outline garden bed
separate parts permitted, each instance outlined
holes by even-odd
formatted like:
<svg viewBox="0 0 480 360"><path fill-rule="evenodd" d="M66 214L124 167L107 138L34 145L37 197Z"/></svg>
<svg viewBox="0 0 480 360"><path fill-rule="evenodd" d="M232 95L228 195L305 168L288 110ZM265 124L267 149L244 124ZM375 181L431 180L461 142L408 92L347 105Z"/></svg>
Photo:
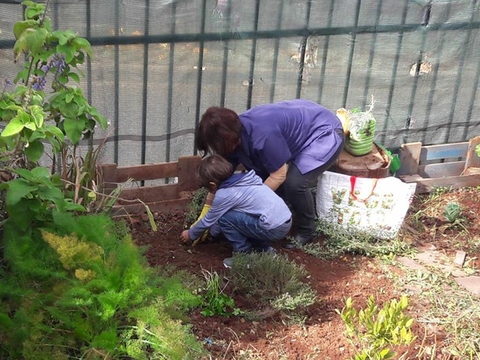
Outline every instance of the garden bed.
<svg viewBox="0 0 480 360"><path fill-rule="evenodd" d="M453 289L446 299L440 297L446 290L440 290L441 283L451 275L445 272L438 273L403 268L389 256L375 258L360 255L342 254L330 260L323 260L301 250L284 250L279 243L274 246L280 253L285 254L295 263L304 265L309 275L304 279L317 291L319 302L309 307L296 325L277 315L254 319L234 316L230 317L219 316L203 317L198 310L191 314L189 320L193 331L211 353L211 359L347 359L354 354L354 350L345 333L345 325L335 309L341 310L347 297L351 297L359 308L364 307L369 296L373 295L380 306L393 299L398 299L401 294L408 294L410 301L408 312L415 319L414 332L417 337L412 345L398 349L397 358L406 352L404 359L457 359L443 352L455 343L465 341L460 334L457 340L447 331L451 321L461 318L461 306L455 305L448 309L439 308L441 314L431 315L432 308L436 305L448 306L463 294L462 289ZM401 232L401 240L411 245L413 249L436 249L452 260L457 251L463 249L467 254L468 267L479 273L480 243L480 225L476 219L480 210L480 190L472 188L429 195L417 195L407 216ZM155 214L158 231L153 233L146 218L135 218L132 226L134 238L139 245L148 247L146 255L151 265L170 265L200 276L203 270L217 273L226 280L227 285L223 292L233 296L236 306L245 310L256 308L256 300L232 292L232 288L228 285L229 271L222 266L222 259L231 255L231 247L224 241L203 243L193 247L183 245L179 237L183 227L184 218L182 213ZM459 203L463 210L462 218L468 231L459 226L448 223L442 214L446 205L452 202ZM430 292L434 293L437 304L433 304L427 296ZM328 240L320 236L315 243L321 246ZM470 315L470 326L480 319ZM434 285L429 285L428 279L436 279ZM417 286L426 286L419 292Z"/></svg>

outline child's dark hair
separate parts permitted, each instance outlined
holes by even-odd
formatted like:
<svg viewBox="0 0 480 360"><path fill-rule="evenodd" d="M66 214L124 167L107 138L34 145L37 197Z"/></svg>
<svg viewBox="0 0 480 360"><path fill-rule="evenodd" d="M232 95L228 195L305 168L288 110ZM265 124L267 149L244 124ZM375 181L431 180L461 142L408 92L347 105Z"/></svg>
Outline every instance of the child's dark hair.
<svg viewBox="0 0 480 360"><path fill-rule="evenodd" d="M223 157L219 155L214 154L204 158L201 162L197 168L196 173L196 179L199 187L211 188L210 182L214 183L218 186L224 181L230 177L233 173L233 167L231 163Z"/></svg>

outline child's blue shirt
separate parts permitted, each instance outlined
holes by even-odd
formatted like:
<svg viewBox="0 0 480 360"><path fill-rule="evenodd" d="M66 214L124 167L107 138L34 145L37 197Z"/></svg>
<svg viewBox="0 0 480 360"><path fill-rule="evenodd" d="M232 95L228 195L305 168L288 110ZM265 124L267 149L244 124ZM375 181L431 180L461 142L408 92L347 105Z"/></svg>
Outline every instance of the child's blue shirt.
<svg viewBox="0 0 480 360"><path fill-rule="evenodd" d="M195 225L189 231L189 235L190 239L196 239L202 235L205 231L213 225L228 211L233 210L259 217L260 222L266 230L272 229L281 225L290 219L292 215L288 207L282 198L262 182L261 178L252 170L246 173L233 174L230 178L224 181L216 192L211 206L206 215Z"/></svg>

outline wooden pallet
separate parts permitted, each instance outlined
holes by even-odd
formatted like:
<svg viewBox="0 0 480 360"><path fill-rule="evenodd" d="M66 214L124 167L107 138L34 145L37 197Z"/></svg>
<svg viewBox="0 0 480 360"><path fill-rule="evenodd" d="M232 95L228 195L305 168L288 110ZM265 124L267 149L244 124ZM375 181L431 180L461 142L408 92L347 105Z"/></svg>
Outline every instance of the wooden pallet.
<svg viewBox="0 0 480 360"><path fill-rule="evenodd" d="M401 162L401 166L395 175L407 183L415 182L417 185L416 193L428 193L439 187L456 188L478 186L480 185L480 160L475 151L476 146L480 143L480 135L466 142L438 145L422 146L421 142L402 144L399 154Z"/></svg>
<svg viewBox="0 0 480 360"><path fill-rule="evenodd" d="M153 212L164 213L178 211L184 211L190 202L194 191L198 189L195 180L195 171L201 159L198 155L197 156L183 157L174 162L141 165L125 167L119 167L115 164L106 164L100 165L103 181L103 192L108 195L112 190L129 182L132 186L122 189L119 200L112 209L114 215L125 215L140 214L146 212L145 204ZM156 183L161 182L165 179L172 179L172 183L152 185L142 185L142 183L149 182Z"/></svg>

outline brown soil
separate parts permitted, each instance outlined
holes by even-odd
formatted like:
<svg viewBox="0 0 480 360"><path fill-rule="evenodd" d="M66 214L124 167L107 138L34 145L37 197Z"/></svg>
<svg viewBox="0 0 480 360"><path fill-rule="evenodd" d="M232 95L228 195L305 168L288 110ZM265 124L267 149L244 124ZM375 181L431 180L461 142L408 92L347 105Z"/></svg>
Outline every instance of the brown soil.
<svg viewBox="0 0 480 360"><path fill-rule="evenodd" d="M286 250L276 243L277 250L288 255L291 260L304 265L310 275L305 279L316 291L320 301L308 308L303 324L295 325L284 322L280 316L269 317L263 320L251 321L241 317L203 317L197 309L190 317L194 333L205 345L213 359L348 359L354 355L354 349L346 337L344 323L334 309L342 309L346 298L352 297L357 307L363 307L369 296L373 295L380 306L393 299L398 299L403 292L389 275L395 273L400 276L404 274L399 267L390 266L388 273L378 259L361 256L345 255L330 261L320 260L300 250ZM480 212L480 189L464 189L435 196L429 195L429 201L425 203L426 196L416 197L410 209L401 232L402 238L414 246L433 245L447 254L452 254L458 250L466 251L471 260L479 259L480 224L477 219ZM227 277L229 272L222 264L223 258L231 256L231 248L226 241L203 243L193 247L183 245L179 237L183 227L183 214L155 214L158 232L153 232L145 219L135 219L132 226L134 237L138 245L148 245L147 258L151 265L164 265L169 264L202 276L202 269ZM415 322L414 331L417 338L408 348L396 349L397 358L416 359L421 348L436 348L438 355L445 342L445 335L439 331L426 331L422 324ZM463 223L453 226L442 216L445 205L455 200L462 208ZM255 299L246 299L238 294L232 294L236 306L244 310L255 307ZM409 304L409 313L413 318L425 311L424 304L412 297ZM448 359L447 355L435 359ZM473 264L479 270L480 264ZM318 242L325 241L319 237ZM227 285L226 292L230 291Z"/></svg>

